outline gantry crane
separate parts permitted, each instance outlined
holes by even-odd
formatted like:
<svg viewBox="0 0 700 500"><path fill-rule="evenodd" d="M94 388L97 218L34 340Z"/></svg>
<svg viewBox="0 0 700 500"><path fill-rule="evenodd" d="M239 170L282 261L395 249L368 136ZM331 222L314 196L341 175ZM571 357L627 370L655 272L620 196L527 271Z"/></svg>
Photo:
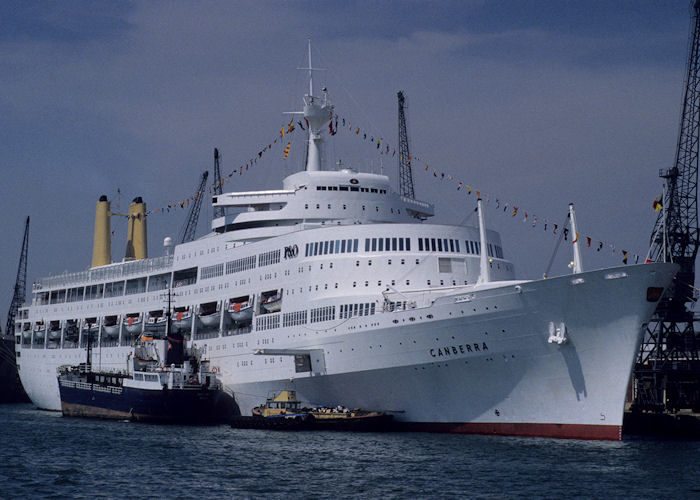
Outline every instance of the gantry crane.
<svg viewBox="0 0 700 500"><path fill-rule="evenodd" d="M213 189L212 196L217 196L222 194L222 182L220 170L220 158L218 148L214 148L214 184ZM213 210L213 219L215 219L224 216L224 207L215 206Z"/></svg>
<svg viewBox="0 0 700 500"><path fill-rule="evenodd" d="M661 206L650 241L649 261L673 262L679 265L680 269L672 285L662 298L648 327L635 368L635 407L642 410L669 411L685 408L700 409L700 345L695 324L700 318L691 310L698 297L695 291L695 262L698 250L698 223L697 192L700 128L700 0L694 3L681 122L674 167L659 171L659 176L665 180Z"/></svg>
<svg viewBox="0 0 700 500"><path fill-rule="evenodd" d="M201 206L205 191L206 183L208 176L208 171L204 171L200 182L189 211L188 218L181 232L180 242L183 243L189 242L194 240Z"/></svg>
<svg viewBox="0 0 700 500"><path fill-rule="evenodd" d="M411 158L409 148L405 112L404 113L405 99L403 91L397 92L398 102L399 155L399 191L401 195L413 199L415 198L411 166Z"/></svg>
<svg viewBox="0 0 700 500"><path fill-rule="evenodd" d="M30 219L27 215L25 226L23 241L21 249L19 264L17 274L12 301L8 313L5 331L6 335L13 335L16 315L20 306L25 302L26 290L27 263L28 249L28 235Z"/></svg>

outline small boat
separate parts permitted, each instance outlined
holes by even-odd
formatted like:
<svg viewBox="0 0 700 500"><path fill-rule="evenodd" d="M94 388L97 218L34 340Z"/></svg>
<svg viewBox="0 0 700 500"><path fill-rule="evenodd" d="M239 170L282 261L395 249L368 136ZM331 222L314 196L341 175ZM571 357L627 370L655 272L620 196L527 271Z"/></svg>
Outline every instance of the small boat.
<svg viewBox="0 0 700 500"><path fill-rule="evenodd" d="M87 417L167 423L202 424L226 423L233 413L233 399L223 391L223 386L216 374L218 370L203 358L202 351L194 347L185 347L183 337L175 332L162 339L154 339L143 336L137 342L129 356L128 370L122 372L94 370L91 363L91 346L89 342L87 362L72 366L65 365L58 368L58 383L63 415L71 417Z"/></svg>
<svg viewBox="0 0 700 500"><path fill-rule="evenodd" d="M270 313L280 311L282 306L282 298L281 293L279 293L268 297L263 300L262 305L265 310Z"/></svg>
<svg viewBox="0 0 700 500"><path fill-rule="evenodd" d="M198 317L204 326L211 328L218 328L221 320L220 311L220 304L217 300L216 302L201 303L198 307Z"/></svg>
<svg viewBox="0 0 700 500"><path fill-rule="evenodd" d="M231 426L235 428L248 428L290 430L332 430L355 431L390 431L393 419L393 415L383 412L359 409L350 410L343 406L306 408L296 397L296 390L283 390L266 400L265 404L252 409L253 416L236 416L231 419Z"/></svg>
<svg viewBox="0 0 700 500"><path fill-rule="evenodd" d="M253 302L252 297L245 297L241 299L230 299L227 311L233 321L238 324L247 324L251 322L253 314Z"/></svg>
<svg viewBox="0 0 700 500"><path fill-rule="evenodd" d="M110 316L105 316L103 323L103 336L108 339L116 339L119 334L119 318L115 315Z"/></svg>
<svg viewBox="0 0 700 500"><path fill-rule="evenodd" d="M147 321L145 326L145 330L151 334L154 334L158 336L161 336L165 334L167 318L163 310L155 310L148 313Z"/></svg>
<svg viewBox="0 0 700 500"><path fill-rule="evenodd" d="M172 323L173 331L178 331L183 333L191 331L192 323L192 313L190 307L175 307L172 316Z"/></svg>
<svg viewBox="0 0 700 500"><path fill-rule="evenodd" d="M123 322L124 327L127 332L132 336L141 333L142 329L142 317L141 313L129 313L124 317Z"/></svg>

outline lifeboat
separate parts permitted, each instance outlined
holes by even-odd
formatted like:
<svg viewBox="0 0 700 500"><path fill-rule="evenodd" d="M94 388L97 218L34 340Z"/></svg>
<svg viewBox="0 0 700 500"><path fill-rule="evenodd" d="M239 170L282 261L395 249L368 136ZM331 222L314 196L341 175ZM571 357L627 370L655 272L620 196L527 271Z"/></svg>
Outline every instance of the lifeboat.
<svg viewBox="0 0 700 500"><path fill-rule="evenodd" d="M142 317L141 313L129 313L124 317L123 322L124 328L132 337L142 332Z"/></svg>
<svg viewBox="0 0 700 500"><path fill-rule="evenodd" d="M282 306L282 298L281 293L277 293L264 299L262 303L262 307L268 312L271 313L280 311Z"/></svg>
<svg viewBox="0 0 700 500"><path fill-rule="evenodd" d="M227 311L233 321L238 324L247 324L251 322L253 314L253 297L251 296L238 298L230 299Z"/></svg>
<svg viewBox="0 0 700 500"><path fill-rule="evenodd" d="M203 303L198 306L198 316L203 325L209 328L218 328L220 323L220 301Z"/></svg>
<svg viewBox="0 0 700 500"><path fill-rule="evenodd" d="M89 335L94 343L98 339L99 325L97 318L91 317L92 318L87 318L83 321L82 330L82 343L86 344L88 335Z"/></svg>
<svg viewBox="0 0 700 500"><path fill-rule="evenodd" d="M33 331L34 337L35 342L39 343L43 343L45 336L46 329L45 325L43 321L39 321L35 323Z"/></svg>
<svg viewBox="0 0 700 500"><path fill-rule="evenodd" d="M23 325L22 336L23 341L29 342L31 339L32 331L31 326L28 322Z"/></svg>
<svg viewBox="0 0 700 500"><path fill-rule="evenodd" d="M56 320L52 320L54 321L50 321L48 335L48 339L52 342L56 342L60 341L61 335L61 326L60 321Z"/></svg>
<svg viewBox="0 0 700 500"><path fill-rule="evenodd" d="M173 330L177 331L190 332L192 325L192 313L190 307L182 306L184 307L175 307L171 317Z"/></svg>
<svg viewBox="0 0 700 500"><path fill-rule="evenodd" d="M119 334L119 317L115 315L110 316L106 316L103 321L103 337L113 340L117 338Z"/></svg>
<svg viewBox="0 0 700 500"><path fill-rule="evenodd" d="M70 319L66 321L65 327L65 331L64 340L70 342L77 343L79 334L78 321L74 319Z"/></svg>
<svg viewBox="0 0 700 500"><path fill-rule="evenodd" d="M164 335L166 330L167 318L162 309L160 310L156 310L148 312L147 322L146 320L145 330L151 334Z"/></svg>

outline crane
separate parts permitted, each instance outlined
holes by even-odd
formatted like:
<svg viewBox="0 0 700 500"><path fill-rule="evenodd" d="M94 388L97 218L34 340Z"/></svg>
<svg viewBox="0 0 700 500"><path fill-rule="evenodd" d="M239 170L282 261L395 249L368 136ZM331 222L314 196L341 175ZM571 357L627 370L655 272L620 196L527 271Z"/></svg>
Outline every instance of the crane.
<svg viewBox="0 0 700 500"><path fill-rule="evenodd" d="M220 158L218 148L214 148L214 177L213 196L217 196L222 194L222 182L220 170ZM217 207L219 206L213 208L213 219L215 219L224 216L224 207Z"/></svg>
<svg viewBox="0 0 700 500"><path fill-rule="evenodd" d="M204 171L202 175L198 188L194 196L194 200L191 206L186 223L181 231L181 235L180 242L183 243L189 242L195 239L196 228L198 221L202 200L204 197L206 183L208 176L208 171Z"/></svg>
<svg viewBox="0 0 700 500"><path fill-rule="evenodd" d="M694 324L699 319L691 309L698 296L694 293L695 267L699 238L697 199L697 185L700 154L698 142L700 138L700 0L694 3L681 121L674 164L672 168L660 170L659 176L664 179L664 191L662 199L662 209L659 213L651 237L648 261L673 262L679 265L680 269L672 285L661 299L647 329L635 367L635 406L641 409L660 411L689 407L700 408L700 346Z"/></svg>
<svg viewBox="0 0 700 500"><path fill-rule="evenodd" d="M404 113L405 99L403 91L397 92L398 102L399 154L399 191L401 195L413 199L415 198L411 167L411 160L409 148L405 112Z"/></svg>
<svg viewBox="0 0 700 500"><path fill-rule="evenodd" d="M30 218L31 217L27 216L25 224L24 234L19 263L13 296L7 317L6 329L5 330L6 335L12 335L14 331L15 318L19 308L25 302L26 290L27 264L28 248L28 241Z"/></svg>

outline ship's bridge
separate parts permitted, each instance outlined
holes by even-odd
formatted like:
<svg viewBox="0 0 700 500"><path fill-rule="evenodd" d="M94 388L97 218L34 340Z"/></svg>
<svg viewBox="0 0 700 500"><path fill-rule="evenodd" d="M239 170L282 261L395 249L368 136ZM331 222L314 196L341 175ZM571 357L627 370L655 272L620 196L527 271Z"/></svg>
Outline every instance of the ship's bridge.
<svg viewBox="0 0 700 500"><path fill-rule="evenodd" d="M212 229L218 233L246 230L246 238L260 238L280 235L279 226L309 225L387 223L415 222L435 215L432 204L404 197L391 190L388 177L384 175L361 173L348 168L336 171L303 171L285 177L282 190L274 190L225 193L213 198L213 206L225 208L226 215L213 220Z"/></svg>

